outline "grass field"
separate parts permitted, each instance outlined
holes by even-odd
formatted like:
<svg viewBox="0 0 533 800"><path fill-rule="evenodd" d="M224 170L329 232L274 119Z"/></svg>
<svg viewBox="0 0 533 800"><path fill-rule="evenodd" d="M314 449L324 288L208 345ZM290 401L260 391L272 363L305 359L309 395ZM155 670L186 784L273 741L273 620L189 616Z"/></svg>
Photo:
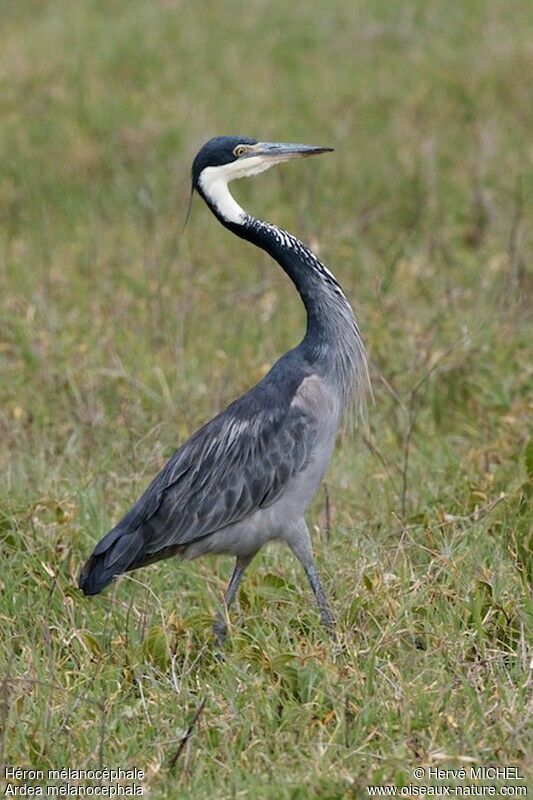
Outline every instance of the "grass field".
<svg viewBox="0 0 533 800"><path fill-rule="evenodd" d="M531 729L530 507L533 454L527 431L531 330L527 320L528 262L532 244L533 16L529 0L270 2L4 0L0 5L0 435L0 762L34 768L136 767L145 770L144 790L151 798L360 798L369 784L412 784L414 767L508 765L530 773ZM370 354L374 393L367 424L344 436L309 517L320 571L339 620L340 647L332 646L321 629L305 577L287 550L273 547L261 554L245 579L224 663L215 660L210 625L232 566L228 558L185 564L168 561L130 575L98 598L84 599L76 587L79 568L96 542L128 508L173 450L203 422L255 382L281 353L299 341L305 320L293 288L274 263L224 232L197 198L184 235L191 158L207 137L232 133L332 145L336 154L284 167L234 188L243 206L308 240L337 275L355 306ZM173 756L204 697L205 705L172 769Z"/></svg>

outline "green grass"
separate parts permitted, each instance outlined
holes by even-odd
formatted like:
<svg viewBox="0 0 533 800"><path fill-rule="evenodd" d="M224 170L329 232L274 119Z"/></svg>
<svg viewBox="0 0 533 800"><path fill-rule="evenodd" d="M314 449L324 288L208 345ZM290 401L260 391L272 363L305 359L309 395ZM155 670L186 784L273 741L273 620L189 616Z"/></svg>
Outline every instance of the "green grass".
<svg viewBox="0 0 533 800"><path fill-rule="evenodd" d="M48 768L135 767L146 770L145 793L154 798L360 798L368 783L410 783L416 765L505 764L528 770L531 542L528 538L533 458L527 427L531 326L527 326L532 199L531 5L528 0L276 2L218 3L21 0L1 3L0 39L0 437L0 755L7 764ZM122 580L103 596L88 601L75 589L80 565L100 536L121 516L179 443L255 380L302 334L303 314L291 285L267 257L225 233L197 199L186 233L180 234L188 197L190 162L200 144L212 134L234 133L336 146L334 155L281 168L235 188L245 207L309 240L338 276L356 308L371 356L374 394L368 425L342 437L328 475L330 534L327 538L324 489L309 513L320 571L339 619L340 648L324 636L304 576L287 550L273 547L260 555L245 579L224 664L214 659L210 624L231 568L229 559L161 563ZM172 771L170 761L203 698L207 703Z"/></svg>

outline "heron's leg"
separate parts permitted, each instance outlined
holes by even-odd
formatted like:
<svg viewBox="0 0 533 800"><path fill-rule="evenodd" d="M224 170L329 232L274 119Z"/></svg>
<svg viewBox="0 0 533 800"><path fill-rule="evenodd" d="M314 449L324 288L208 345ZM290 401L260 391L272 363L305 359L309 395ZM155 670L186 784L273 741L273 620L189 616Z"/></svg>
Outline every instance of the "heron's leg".
<svg viewBox="0 0 533 800"><path fill-rule="evenodd" d="M314 594L319 609L322 622L328 632L331 636L335 636L335 620L325 595L314 561L310 536L306 522L302 519L292 528L288 534L284 537L305 571Z"/></svg>
<svg viewBox="0 0 533 800"><path fill-rule="evenodd" d="M219 646L223 647L227 634L227 613L235 598L242 578L246 569L252 560L253 556L247 556L245 557L237 557L233 573L227 588L224 598L222 610L218 612L213 627L213 631L217 639Z"/></svg>

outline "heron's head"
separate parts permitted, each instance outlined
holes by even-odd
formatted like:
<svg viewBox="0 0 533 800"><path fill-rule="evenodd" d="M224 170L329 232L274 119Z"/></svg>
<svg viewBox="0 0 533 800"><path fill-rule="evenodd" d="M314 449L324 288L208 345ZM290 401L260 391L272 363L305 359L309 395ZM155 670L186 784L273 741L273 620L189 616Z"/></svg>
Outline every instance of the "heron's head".
<svg viewBox="0 0 533 800"><path fill-rule="evenodd" d="M252 138L232 136L212 138L201 148L194 160L192 168L192 187L198 191L210 206L226 222L239 222L242 210L231 196L227 187L228 183L234 179L252 176L262 172L277 164L294 159L332 151L333 148L289 143L279 143L261 142Z"/></svg>

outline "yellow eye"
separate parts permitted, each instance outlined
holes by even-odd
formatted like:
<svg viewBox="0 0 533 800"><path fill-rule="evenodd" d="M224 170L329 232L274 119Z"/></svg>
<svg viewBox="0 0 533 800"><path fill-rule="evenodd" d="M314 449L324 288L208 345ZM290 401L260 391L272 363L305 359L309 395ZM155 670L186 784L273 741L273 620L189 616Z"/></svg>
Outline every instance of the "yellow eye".
<svg viewBox="0 0 533 800"><path fill-rule="evenodd" d="M239 146L235 147L233 151L234 155L238 158L242 156L246 153L248 148L244 145L237 145Z"/></svg>

